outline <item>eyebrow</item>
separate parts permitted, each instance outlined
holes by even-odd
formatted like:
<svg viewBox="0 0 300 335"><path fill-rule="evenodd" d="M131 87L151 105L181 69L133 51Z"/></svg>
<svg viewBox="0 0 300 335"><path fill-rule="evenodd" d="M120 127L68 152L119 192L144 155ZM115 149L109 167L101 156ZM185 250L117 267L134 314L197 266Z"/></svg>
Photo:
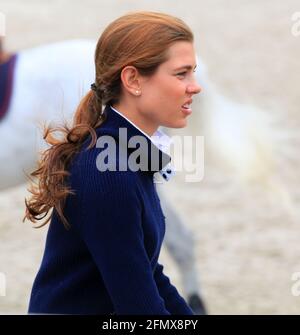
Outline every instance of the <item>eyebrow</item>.
<svg viewBox="0 0 300 335"><path fill-rule="evenodd" d="M173 71L177 71L183 69L191 70L194 68L190 65L186 65L182 66L178 68L177 68ZM195 65L194 69L196 69L197 65Z"/></svg>

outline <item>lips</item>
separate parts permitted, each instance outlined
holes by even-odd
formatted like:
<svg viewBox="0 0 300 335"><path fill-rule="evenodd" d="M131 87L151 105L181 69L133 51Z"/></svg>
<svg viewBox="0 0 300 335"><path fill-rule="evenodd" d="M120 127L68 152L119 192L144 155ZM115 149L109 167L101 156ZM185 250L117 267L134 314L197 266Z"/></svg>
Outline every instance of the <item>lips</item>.
<svg viewBox="0 0 300 335"><path fill-rule="evenodd" d="M191 109L191 105L193 100L191 99L190 99L184 103L181 107L187 109Z"/></svg>
<svg viewBox="0 0 300 335"><path fill-rule="evenodd" d="M192 112L191 106L192 102L192 99L190 99L184 103L181 107L181 111L186 115L190 115Z"/></svg>

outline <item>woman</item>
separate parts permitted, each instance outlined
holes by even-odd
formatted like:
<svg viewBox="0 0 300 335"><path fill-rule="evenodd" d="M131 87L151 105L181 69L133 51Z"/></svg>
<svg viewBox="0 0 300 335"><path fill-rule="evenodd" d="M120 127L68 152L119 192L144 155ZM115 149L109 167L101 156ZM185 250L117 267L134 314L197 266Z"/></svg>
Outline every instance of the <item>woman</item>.
<svg viewBox="0 0 300 335"><path fill-rule="evenodd" d="M38 184L31 189L32 197L26 204L26 217L32 221L44 219L53 208L52 213L42 225L51 220L42 263L33 285L28 313L95 314L157 314L161 315L180 314L192 315L192 311L163 272L163 266L157 262L165 231L164 217L154 183L154 173L164 170L171 158L156 146L151 139L159 126L178 128L184 127L191 112L189 107L193 95L199 93L201 89L195 81L193 71L196 65L192 31L179 19L165 14L152 12L138 12L125 15L110 24L105 30L98 41L95 54L96 79L91 89L81 102L75 114L73 128L62 128L65 137L57 139L52 136L54 129L48 129L45 136L52 146L43 154L38 169L31 174L38 179ZM138 139L141 145L140 150L133 151L131 143Z"/></svg>
<svg viewBox="0 0 300 335"><path fill-rule="evenodd" d="M0 40L0 143L0 160L7 163L0 165L0 190L25 182L27 171L31 171L36 164L38 157L38 152L43 150L45 144L37 130L38 125L51 122L64 118L68 122L73 118L74 111L80 100L81 92L87 91L95 77L93 53L95 49L96 41L87 39L67 40L49 44L45 44L23 50L14 55L10 56L8 61L1 63L1 56L6 54L1 47L1 37ZM195 254L195 241L193 237L193 232L188 229L188 224L182 220L173 205L169 203L167 197L157 189L166 218L165 224L168 228L164 238L164 245L178 268L182 286L182 291L189 305L196 314L205 314L205 308L201 296L201 290ZM201 79L203 79L203 72L201 66L201 60L197 59L196 79L201 67ZM15 154L22 151L22 155ZM206 112L201 109L201 113Z"/></svg>

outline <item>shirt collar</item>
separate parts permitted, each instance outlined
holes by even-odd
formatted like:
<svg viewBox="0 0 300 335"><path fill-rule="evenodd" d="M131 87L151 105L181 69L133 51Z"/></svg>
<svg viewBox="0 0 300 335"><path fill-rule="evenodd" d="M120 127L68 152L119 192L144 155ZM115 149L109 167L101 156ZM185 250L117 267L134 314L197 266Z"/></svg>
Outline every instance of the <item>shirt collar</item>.
<svg viewBox="0 0 300 335"><path fill-rule="evenodd" d="M151 138L152 142L161 150L166 153L168 153L171 143L172 142L170 137L162 131L161 130L157 130L153 135ZM162 177L167 181L169 181L175 174L175 170L171 163L168 163L166 166L162 167L162 168L159 172Z"/></svg>

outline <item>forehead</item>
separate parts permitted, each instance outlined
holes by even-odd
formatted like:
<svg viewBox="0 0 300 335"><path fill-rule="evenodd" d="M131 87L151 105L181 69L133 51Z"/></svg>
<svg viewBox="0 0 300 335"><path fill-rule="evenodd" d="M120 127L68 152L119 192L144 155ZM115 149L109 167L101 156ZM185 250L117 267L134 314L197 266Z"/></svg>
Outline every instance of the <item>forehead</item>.
<svg viewBox="0 0 300 335"><path fill-rule="evenodd" d="M189 65L193 67L193 69L196 64L196 59L194 46L192 42L182 41L178 41L173 44L168 48L167 55L167 60L162 65L166 66L167 67L173 67L177 68L181 66L184 66Z"/></svg>

